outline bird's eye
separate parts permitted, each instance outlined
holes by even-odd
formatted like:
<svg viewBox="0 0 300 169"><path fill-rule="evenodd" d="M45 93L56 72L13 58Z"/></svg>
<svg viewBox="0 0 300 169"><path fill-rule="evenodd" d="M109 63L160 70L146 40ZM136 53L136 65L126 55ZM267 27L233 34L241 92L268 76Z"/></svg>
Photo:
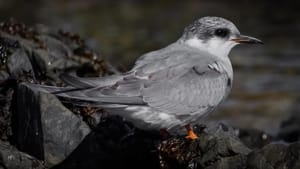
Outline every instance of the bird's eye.
<svg viewBox="0 0 300 169"><path fill-rule="evenodd" d="M215 30L215 34L216 36L224 38L224 37L228 36L229 32L229 30L228 29L220 28Z"/></svg>

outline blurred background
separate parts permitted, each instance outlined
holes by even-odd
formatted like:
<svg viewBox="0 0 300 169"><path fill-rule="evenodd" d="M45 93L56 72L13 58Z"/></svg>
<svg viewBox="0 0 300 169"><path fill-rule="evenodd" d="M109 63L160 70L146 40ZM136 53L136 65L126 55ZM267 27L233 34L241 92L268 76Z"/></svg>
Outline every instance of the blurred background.
<svg viewBox="0 0 300 169"><path fill-rule="evenodd" d="M159 49L177 40L181 35L185 27L196 19L208 15L224 17L234 22L242 33L256 37L264 41L265 46L240 46L235 48L230 55L233 64L235 76L232 92L226 102L214 113L209 118L213 120L221 120L237 127L262 129L270 133L275 133L280 126L280 122L288 117L291 111L300 111L300 102L300 18L300 2L283 0L226 0L196 0L174 1L170 0L154 1L128 0L104 0L100 1L94 0L29 0L25 1L15 0L0 0L0 19L4 20L13 17L29 25L40 23L55 29L62 29L80 34L86 40L91 47L95 49L115 66L125 71L131 68L136 58L149 51Z"/></svg>

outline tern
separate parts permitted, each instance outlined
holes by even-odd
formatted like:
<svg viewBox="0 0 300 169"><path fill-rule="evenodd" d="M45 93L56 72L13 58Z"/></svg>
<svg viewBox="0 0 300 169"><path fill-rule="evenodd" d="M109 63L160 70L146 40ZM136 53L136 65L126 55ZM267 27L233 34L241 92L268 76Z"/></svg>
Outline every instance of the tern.
<svg viewBox="0 0 300 169"><path fill-rule="evenodd" d="M163 129L172 130L179 126L187 126L188 133L187 138L196 140L197 136L193 131L189 125L195 123L204 116L216 109L220 104L229 94L232 86L233 78L233 71L231 62L228 56L232 48L239 44L263 44L261 40L248 36L242 35L234 24L229 20L219 17L208 16L200 18L185 28L182 36L175 42L161 49L147 53L138 58L134 66L131 70L120 75L113 75L104 77L84 78L68 75L61 76L63 80L72 87L67 87L39 86L40 89L47 91L62 97L71 98L92 103L97 106L107 109L108 112L119 115L132 122L138 127L145 129Z"/></svg>

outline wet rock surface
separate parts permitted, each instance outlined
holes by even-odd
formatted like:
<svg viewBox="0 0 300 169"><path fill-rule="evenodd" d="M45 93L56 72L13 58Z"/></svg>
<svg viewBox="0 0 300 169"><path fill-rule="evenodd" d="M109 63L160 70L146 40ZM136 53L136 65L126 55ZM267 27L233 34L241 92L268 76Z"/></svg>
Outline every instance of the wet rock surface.
<svg viewBox="0 0 300 169"><path fill-rule="evenodd" d="M80 76L97 76L111 73L113 70L106 64L101 56L87 47L83 40L78 35L67 32L51 30L43 26L27 26L23 23L13 19L9 19L0 23L0 107L0 139L8 141L15 142L12 133L12 110L17 107L16 95L13 99L19 84L23 82L54 85L65 85L59 80L59 75L63 72L80 69Z"/></svg>
<svg viewBox="0 0 300 169"><path fill-rule="evenodd" d="M4 142L0 140L0 168L3 169L22 169L26 168L37 169L44 169L45 167L43 163L43 161L39 160L34 157L22 152L21 152L14 147L9 144L8 142Z"/></svg>
<svg viewBox="0 0 300 169"><path fill-rule="evenodd" d="M78 71L78 75L83 76L99 76L112 73L113 71L96 52L88 48L83 40L78 35L68 32L51 30L41 25L30 27L21 22L11 19L9 19L0 23L0 103L1 107L0 112L0 139L9 143L15 147L14 152L22 151L33 156L38 160L42 160L47 168L59 163L67 157L90 131L89 127L82 119L81 115L72 112L62 105L62 103L53 95L38 92L33 88L26 84L32 83L54 85L65 85L59 80L59 75L64 72L71 71ZM19 160L15 160L16 165L7 164L4 160L1 164L4 168L35 168L22 163L21 154ZM2 149L1 152L6 156L8 150Z"/></svg>
<svg viewBox="0 0 300 169"><path fill-rule="evenodd" d="M86 123L82 120L81 116L73 113L62 105L61 103L54 95L46 93L40 93L24 83L20 84L16 95L17 99L17 103L14 114L14 134L16 138L16 147L22 151L26 152L36 157L41 160L45 161L45 165L49 167L59 163L67 157L79 144L90 131L90 129Z"/></svg>
<svg viewBox="0 0 300 169"><path fill-rule="evenodd" d="M241 168L246 166L246 156L251 150L244 145L238 138L235 134L234 130L231 128L222 124L215 124L211 126L208 126L204 131L198 132L199 139L195 140L187 140L183 137L176 138L172 138L162 142L159 147L160 159L161 168L165 169L174 168L213 168Z"/></svg>
<svg viewBox="0 0 300 169"><path fill-rule="evenodd" d="M159 131L143 131L136 128L130 123L117 116L110 116L106 117L103 117L97 126L82 142L65 161L52 168L55 169L73 169L88 168L92 169L103 168L111 169L116 168L140 168L141 166L146 169L150 169L159 168L159 164L157 146L160 141Z"/></svg>
<svg viewBox="0 0 300 169"><path fill-rule="evenodd" d="M235 129L235 131L238 136L243 143L248 147L252 149L262 148L264 146L271 143L274 139L275 138L271 135L265 132L255 129Z"/></svg>
<svg viewBox="0 0 300 169"><path fill-rule="evenodd" d="M300 151L300 142L291 143L291 144L280 142L267 144L261 148L250 149L240 140L232 128L225 126L228 129L225 129L223 124L210 126L206 129L207 133L203 132L199 133L199 140L189 141L183 138L172 138L161 143L159 148L161 167L167 169L172 168L178 168L209 169L213 168L224 169L239 169L243 168L260 169L270 169L276 168L281 169L285 168L292 169L300 168L300 159L299 155ZM249 133L254 133L251 129ZM255 140L252 144L257 143ZM250 143L248 139L246 143Z"/></svg>
<svg viewBox="0 0 300 169"><path fill-rule="evenodd" d="M200 126L195 125L195 131L200 139L192 140L187 140L184 135L170 135L162 137L160 131L146 131L138 129L131 123L120 117L111 115L104 110L87 106L79 107L73 104L72 100L60 100L53 95L39 91L27 84L32 83L62 86L66 85L59 78L59 74L74 70L79 76L102 76L116 72L97 53L89 49L81 38L77 34L61 31L54 31L42 26L30 27L14 20L9 20L0 24L0 44L3 48L0 54L0 168L8 169L27 168L80 169L116 168L183 169L212 169L216 168L229 169L253 168L258 169L289 168L294 169L299 168L300 158L299 136L300 124L298 109L292 110L291 118L282 123L280 134L272 135L256 129L243 129L233 128L228 125L217 123L208 123L204 129Z"/></svg>
<svg viewBox="0 0 300 169"><path fill-rule="evenodd" d="M300 167L299 157L300 153L300 144L298 141L297 143L293 143L288 145L286 144L276 144L276 143L268 145L259 150L255 150L248 155L248 168L259 169L267 169L276 168L281 169L285 168L292 169L296 169Z"/></svg>

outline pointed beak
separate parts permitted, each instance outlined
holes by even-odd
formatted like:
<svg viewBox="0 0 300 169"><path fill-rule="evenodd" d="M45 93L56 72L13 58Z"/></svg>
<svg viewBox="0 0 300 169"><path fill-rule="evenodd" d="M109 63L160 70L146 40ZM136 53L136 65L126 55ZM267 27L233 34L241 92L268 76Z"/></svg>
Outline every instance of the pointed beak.
<svg viewBox="0 0 300 169"><path fill-rule="evenodd" d="M242 35L237 35L235 38L231 39L230 40L240 44L264 44L262 41L256 38L248 36Z"/></svg>

